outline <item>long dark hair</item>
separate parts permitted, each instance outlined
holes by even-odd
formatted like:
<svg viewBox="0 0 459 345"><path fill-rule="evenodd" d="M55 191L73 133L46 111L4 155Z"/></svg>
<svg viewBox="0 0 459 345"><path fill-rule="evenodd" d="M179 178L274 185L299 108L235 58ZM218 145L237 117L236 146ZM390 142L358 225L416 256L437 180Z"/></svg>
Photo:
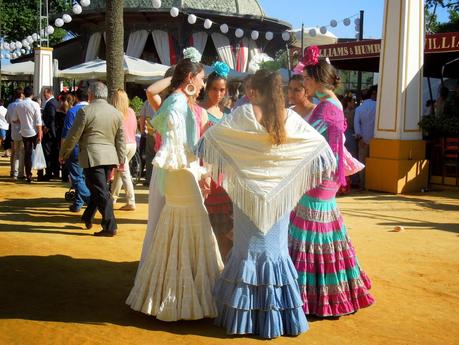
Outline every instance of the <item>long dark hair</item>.
<svg viewBox="0 0 459 345"><path fill-rule="evenodd" d="M278 145L282 144L286 142L285 120L284 116L285 112L285 104L284 95L282 87L282 76L277 72L272 72L264 70L258 70L251 81L251 87L259 92L262 98L262 101L260 105L263 113L261 123L269 134L271 138L272 143Z"/></svg>
<svg viewBox="0 0 459 345"><path fill-rule="evenodd" d="M309 77L313 78L317 82L321 83L324 87L330 90L336 89L339 85L340 78L335 68L324 58L320 57L317 64L311 65L306 66L305 70Z"/></svg>
<svg viewBox="0 0 459 345"><path fill-rule="evenodd" d="M204 66L200 63L195 63L187 58L180 61L175 67L171 82L171 89L177 89L185 81L189 73L192 73L193 76L195 76L203 70Z"/></svg>

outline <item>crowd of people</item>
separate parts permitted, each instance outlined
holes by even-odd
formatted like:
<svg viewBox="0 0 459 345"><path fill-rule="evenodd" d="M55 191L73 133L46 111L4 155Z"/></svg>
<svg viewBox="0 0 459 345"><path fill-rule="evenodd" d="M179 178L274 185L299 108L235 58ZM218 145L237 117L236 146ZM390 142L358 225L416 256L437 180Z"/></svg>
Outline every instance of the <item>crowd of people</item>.
<svg viewBox="0 0 459 345"><path fill-rule="evenodd" d="M334 92L339 83L339 76L330 62L319 56L317 47L309 47L288 85L288 100L291 106L287 109L280 73L261 70L244 82L244 95L233 104L224 103L228 90L228 66L220 61L213 65L214 71L206 78L199 54L193 47L186 49L182 60L146 90L147 99L140 114L140 131L145 134L147 181L149 188L148 221L137 273L126 303L133 309L165 321L190 320L212 318L230 334L254 334L264 338L301 334L308 329L307 316L336 317L353 313L375 302L369 292L371 284L358 260L336 201L338 190L350 183L349 177L363 168L353 156L358 145L362 160L368 155L368 145L373 134L375 89L368 93L368 98L354 112L355 100L351 98L340 100ZM31 88L17 89L14 102L9 105L6 114L13 140L11 175L32 182L32 150L37 143L43 143L47 169L38 176L39 181L59 177L59 166L65 166L76 194L69 211L78 212L87 204L81 220L89 230L97 210L102 214L101 229L94 236L113 237L118 230L113 210L123 185L126 192L126 203L121 210L135 210L135 194L128 166L136 150L137 120L124 90L118 89L109 97L107 88L102 82L94 82L87 89L81 88L72 96L55 100L49 87L43 94L46 101L42 110L33 100ZM354 139L356 145L347 147Z"/></svg>

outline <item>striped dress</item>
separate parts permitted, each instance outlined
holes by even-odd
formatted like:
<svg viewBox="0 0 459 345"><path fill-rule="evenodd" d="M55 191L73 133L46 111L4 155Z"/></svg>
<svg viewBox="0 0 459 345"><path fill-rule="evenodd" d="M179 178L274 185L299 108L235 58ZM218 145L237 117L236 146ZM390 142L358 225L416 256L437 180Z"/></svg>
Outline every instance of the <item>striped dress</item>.
<svg viewBox="0 0 459 345"><path fill-rule="evenodd" d="M344 117L341 106L334 99L328 99L317 105L309 122L315 128L327 139L338 160L338 171L332 179L326 180L318 187L305 193L290 216L289 235L289 253L298 272L298 281L303 302L304 313L323 317L349 314L374 303L374 298L368 293L372 283L360 267L354 248L347 233L345 224L336 203L336 193L344 182L344 176L341 172L342 166L342 134L345 128Z"/></svg>

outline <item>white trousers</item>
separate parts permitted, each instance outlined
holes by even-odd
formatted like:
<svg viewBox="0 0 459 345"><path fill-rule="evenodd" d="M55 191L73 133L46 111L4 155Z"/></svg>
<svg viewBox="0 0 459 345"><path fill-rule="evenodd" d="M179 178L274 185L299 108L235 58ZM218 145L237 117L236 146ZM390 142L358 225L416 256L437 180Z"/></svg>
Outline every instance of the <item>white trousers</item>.
<svg viewBox="0 0 459 345"><path fill-rule="evenodd" d="M133 156L135 155L137 146L135 142L130 144L126 144L126 151L125 168L123 172L117 171L116 172L112 186L112 195L115 202L118 198L123 185L126 195L127 203L129 205L135 206L135 197L134 188L129 168L129 163Z"/></svg>

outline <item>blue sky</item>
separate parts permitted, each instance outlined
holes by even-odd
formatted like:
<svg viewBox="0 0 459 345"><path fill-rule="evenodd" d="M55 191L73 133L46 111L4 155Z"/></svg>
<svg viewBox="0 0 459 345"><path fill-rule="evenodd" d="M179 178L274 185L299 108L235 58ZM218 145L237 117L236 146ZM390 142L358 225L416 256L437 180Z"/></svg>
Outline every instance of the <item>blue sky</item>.
<svg viewBox="0 0 459 345"><path fill-rule="evenodd" d="M292 24L294 28L300 28L303 22L306 27L315 26L329 25L330 20L334 19L338 21L356 14L361 10L365 10L364 19L364 38L380 38L382 29L382 23L384 7L384 0L283 0L258 0L268 17L272 17L286 21ZM352 20L352 24L346 27L343 23L339 23L337 27L330 29L335 35L341 38L351 38L355 37L354 24ZM446 11L437 8L437 12L440 21L446 21L448 17Z"/></svg>

